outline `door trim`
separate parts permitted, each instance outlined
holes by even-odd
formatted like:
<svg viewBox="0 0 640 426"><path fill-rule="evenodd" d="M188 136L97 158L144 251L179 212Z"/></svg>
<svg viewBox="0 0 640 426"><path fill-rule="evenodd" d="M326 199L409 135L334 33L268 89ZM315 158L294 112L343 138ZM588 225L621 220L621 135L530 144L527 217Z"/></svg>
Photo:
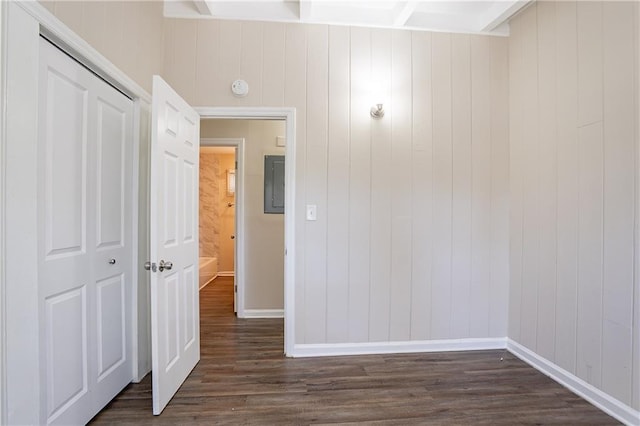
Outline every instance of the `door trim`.
<svg viewBox="0 0 640 426"><path fill-rule="evenodd" d="M244 189L244 166L245 138L200 138L200 148L211 146L233 146L237 148L237 155L235 161L237 161L236 182L235 209L235 218L234 222L235 234L235 254L237 267L234 273L237 293L233 296L237 298L237 316L240 318L245 318L245 231L245 218L244 214L245 206ZM218 273L219 277L224 274Z"/></svg>
<svg viewBox="0 0 640 426"><path fill-rule="evenodd" d="M292 107L197 107L193 108L200 114L201 120L213 118L224 119L285 119L286 137L285 157L288 159L285 164L285 246L284 269L284 354L290 356L294 353L295 335L295 257L296 253L295 246L295 223L296 188L295 184L296 166L296 109Z"/></svg>

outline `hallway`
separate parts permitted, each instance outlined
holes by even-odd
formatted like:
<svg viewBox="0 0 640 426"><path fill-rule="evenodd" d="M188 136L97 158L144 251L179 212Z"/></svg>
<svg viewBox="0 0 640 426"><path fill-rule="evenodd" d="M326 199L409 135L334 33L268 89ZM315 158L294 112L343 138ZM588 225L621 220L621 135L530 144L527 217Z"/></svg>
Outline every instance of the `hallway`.
<svg viewBox="0 0 640 426"><path fill-rule="evenodd" d="M271 425L293 425L361 422L383 424L492 424L618 424L613 419L505 351L385 355L293 359L283 357L283 321L279 319L237 319L233 314L233 278L218 278L201 291L201 360L161 416L153 417L151 410L151 382L149 374L141 383L130 385L92 420L92 424Z"/></svg>

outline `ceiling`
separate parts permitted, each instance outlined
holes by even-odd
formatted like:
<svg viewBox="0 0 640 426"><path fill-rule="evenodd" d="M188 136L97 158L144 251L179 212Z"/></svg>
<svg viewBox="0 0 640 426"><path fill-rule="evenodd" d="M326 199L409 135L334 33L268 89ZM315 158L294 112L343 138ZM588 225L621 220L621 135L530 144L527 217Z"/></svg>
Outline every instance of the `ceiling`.
<svg viewBox="0 0 640 426"><path fill-rule="evenodd" d="M446 0L427 1L423 0L396 1L386 0L186 0L164 0L164 13L166 17L187 18L206 18L310 23L408 29L417 30L508 35L508 19L533 0L500 0L494 1L482 0L468 1Z"/></svg>

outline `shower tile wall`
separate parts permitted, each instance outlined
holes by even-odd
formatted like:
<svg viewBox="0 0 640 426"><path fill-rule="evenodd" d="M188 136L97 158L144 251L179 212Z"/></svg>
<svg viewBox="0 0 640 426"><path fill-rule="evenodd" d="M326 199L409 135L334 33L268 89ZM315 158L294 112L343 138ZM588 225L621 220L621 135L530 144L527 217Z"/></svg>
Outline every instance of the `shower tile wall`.
<svg viewBox="0 0 640 426"><path fill-rule="evenodd" d="M217 155L212 153L205 153L201 152L200 157L200 220L199 224L200 238L200 257L219 257L220 245L220 218L219 185L220 163Z"/></svg>

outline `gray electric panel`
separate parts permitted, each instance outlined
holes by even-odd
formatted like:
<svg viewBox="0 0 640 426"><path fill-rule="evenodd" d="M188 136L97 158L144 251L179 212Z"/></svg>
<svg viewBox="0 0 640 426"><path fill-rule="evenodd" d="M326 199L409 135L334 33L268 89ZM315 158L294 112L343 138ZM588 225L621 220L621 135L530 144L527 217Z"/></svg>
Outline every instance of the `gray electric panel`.
<svg viewBox="0 0 640 426"><path fill-rule="evenodd" d="M264 213L271 214L284 214L285 188L285 155L266 155L264 165Z"/></svg>

